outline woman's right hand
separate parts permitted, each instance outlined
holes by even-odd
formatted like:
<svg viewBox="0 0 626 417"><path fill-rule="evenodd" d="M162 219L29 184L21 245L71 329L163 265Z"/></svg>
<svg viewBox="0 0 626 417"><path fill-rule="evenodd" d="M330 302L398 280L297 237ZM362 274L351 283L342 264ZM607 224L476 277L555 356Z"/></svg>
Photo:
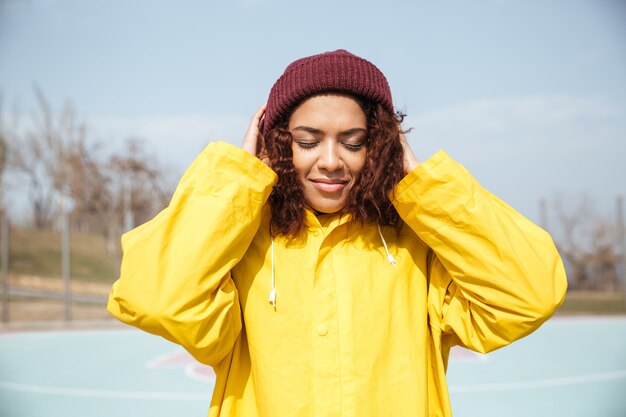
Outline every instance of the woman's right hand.
<svg viewBox="0 0 626 417"><path fill-rule="evenodd" d="M412 150L404 133L400 127L400 140L403 150L403 162L404 174L407 175L415 169L420 163Z"/></svg>
<svg viewBox="0 0 626 417"><path fill-rule="evenodd" d="M260 129L259 129L261 120L263 119L266 107L266 104L263 104L257 111L252 118L249 124L247 131L245 135L243 144L242 148L253 155L258 156L258 152L260 151L260 139L261 141Z"/></svg>

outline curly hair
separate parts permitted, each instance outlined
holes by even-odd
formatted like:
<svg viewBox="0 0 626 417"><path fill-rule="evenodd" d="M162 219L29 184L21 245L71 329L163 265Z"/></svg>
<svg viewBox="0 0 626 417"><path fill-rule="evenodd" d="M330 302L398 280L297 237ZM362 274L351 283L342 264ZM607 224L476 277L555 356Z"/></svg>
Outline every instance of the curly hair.
<svg viewBox="0 0 626 417"><path fill-rule="evenodd" d="M365 163L348 196L346 205L339 213L344 214L351 214L354 220L361 224L371 222L400 228L402 221L389 198L389 194L397 183L404 177L403 158L403 151L400 139L400 124L406 115L400 112L392 113L376 102L349 94L360 106L366 116L368 132ZM278 180L269 198L271 215L272 235L297 236L304 226L305 201L302 186L298 178L292 157L292 134L286 129L293 107L269 133L263 141L262 152L269 161L269 166L278 174Z"/></svg>

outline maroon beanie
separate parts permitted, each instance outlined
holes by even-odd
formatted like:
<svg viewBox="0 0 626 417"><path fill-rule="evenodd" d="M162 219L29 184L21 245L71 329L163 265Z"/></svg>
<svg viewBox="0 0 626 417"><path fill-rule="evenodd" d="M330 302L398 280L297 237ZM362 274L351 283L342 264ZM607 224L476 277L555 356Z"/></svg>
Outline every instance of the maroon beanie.
<svg viewBox="0 0 626 417"><path fill-rule="evenodd" d="M345 50L337 50L296 60L287 67L282 75L276 82L270 92L261 133L265 136L280 120L287 113L298 103L305 98L319 93L332 91L350 93L367 98L380 103L392 113L393 106L390 88L384 75L378 68L368 61Z"/></svg>

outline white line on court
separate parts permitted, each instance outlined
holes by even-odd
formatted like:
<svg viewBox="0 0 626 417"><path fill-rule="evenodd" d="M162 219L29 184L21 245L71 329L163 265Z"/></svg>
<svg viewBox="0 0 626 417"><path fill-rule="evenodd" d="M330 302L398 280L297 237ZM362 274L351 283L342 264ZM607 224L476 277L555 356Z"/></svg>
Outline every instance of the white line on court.
<svg viewBox="0 0 626 417"><path fill-rule="evenodd" d="M55 387L0 381L0 389L42 394L98 398L168 400L210 401L211 397L210 393L184 393L137 391L126 391L81 389L61 387ZM450 393L484 392L532 389L555 387L605 381L626 378L626 370L569 377L519 382L450 386Z"/></svg>
<svg viewBox="0 0 626 417"><path fill-rule="evenodd" d="M192 400L211 401L211 393L185 393L163 392L137 391L99 390L93 389L82 389L62 387L55 387L0 381L0 389L43 394L68 396L79 397L104 398L151 400Z"/></svg>
<svg viewBox="0 0 626 417"><path fill-rule="evenodd" d="M537 389L543 388L556 387L571 385L605 381L626 378L626 370L609 372L559 378L547 379L531 381L517 382L508 382L485 384L459 385L450 386L449 391L453 393L484 392Z"/></svg>

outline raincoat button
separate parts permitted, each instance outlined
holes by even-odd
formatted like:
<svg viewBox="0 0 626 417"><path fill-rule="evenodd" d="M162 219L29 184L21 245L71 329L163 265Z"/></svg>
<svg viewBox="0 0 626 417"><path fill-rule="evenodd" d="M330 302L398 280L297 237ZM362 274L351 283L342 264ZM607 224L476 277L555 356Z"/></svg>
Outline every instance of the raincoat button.
<svg viewBox="0 0 626 417"><path fill-rule="evenodd" d="M328 328L325 325L321 324L320 325L316 327L318 328L316 330L317 334L321 336L325 336L328 332Z"/></svg>

